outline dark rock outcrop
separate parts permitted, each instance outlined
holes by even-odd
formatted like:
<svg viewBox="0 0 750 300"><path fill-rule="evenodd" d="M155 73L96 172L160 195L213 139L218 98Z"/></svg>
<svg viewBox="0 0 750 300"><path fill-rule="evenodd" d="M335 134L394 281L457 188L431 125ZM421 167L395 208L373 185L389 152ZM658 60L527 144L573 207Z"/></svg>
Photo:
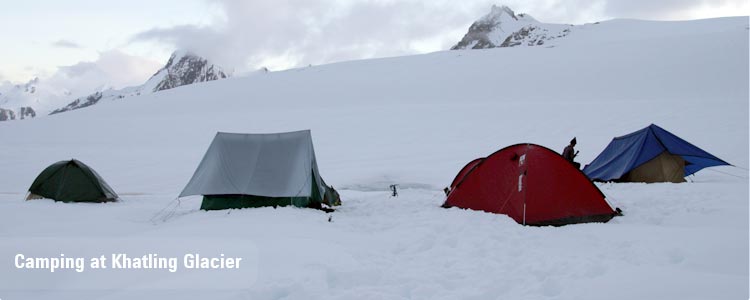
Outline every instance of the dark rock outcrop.
<svg viewBox="0 0 750 300"><path fill-rule="evenodd" d="M13 110L0 108L0 121L4 121L15 120L16 118L15 113Z"/></svg>
<svg viewBox="0 0 750 300"><path fill-rule="evenodd" d="M102 96L102 92L97 92L88 96L79 98L70 103L64 107L55 110L50 113L51 115L68 111L82 108L90 106L95 104L101 100Z"/></svg>
<svg viewBox="0 0 750 300"><path fill-rule="evenodd" d="M36 117L36 113L34 109L30 107L20 107L17 114L13 109L6 109L0 108L0 121L9 121L18 119L23 120L23 119L32 118Z"/></svg>
<svg viewBox="0 0 750 300"><path fill-rule="evenodd" d="M31 118L37 117L36 116L36 111L31 107L21 107L19 111L20 119Z"/></svg>

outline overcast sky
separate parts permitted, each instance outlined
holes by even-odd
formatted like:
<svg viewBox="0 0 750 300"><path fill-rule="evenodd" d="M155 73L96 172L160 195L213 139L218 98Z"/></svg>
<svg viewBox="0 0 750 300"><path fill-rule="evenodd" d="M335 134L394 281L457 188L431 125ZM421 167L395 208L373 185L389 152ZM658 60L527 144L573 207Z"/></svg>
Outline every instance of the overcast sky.
<svg viewBox="0 0 750 300"><path fill-rule="evenodd" d="M510 0L503 1L407 0L160 0L98 1L76 0L27 0L4 4L0 14L0 35L3 41L0 51L0 81L24 82L36 77L62 85L97 86L107 84L118 88L142 83L165 63L171 52L178 48L191 50L239 73L265 66L275 70L311 64L320 64L346 60L412 54L445 50L460 40L472 22L488 12L492 4L506 4L518 13L527 13L542 22L579 24L618 18L661 20L681 20L743 15L749 15L750 1L744 0Z"/></svg>

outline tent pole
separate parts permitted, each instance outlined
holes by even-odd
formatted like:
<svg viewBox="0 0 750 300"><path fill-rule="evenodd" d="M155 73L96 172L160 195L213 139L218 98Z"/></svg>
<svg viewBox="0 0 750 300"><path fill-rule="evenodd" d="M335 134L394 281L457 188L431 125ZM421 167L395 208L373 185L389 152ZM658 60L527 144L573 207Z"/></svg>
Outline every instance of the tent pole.
<svg viewBox="0 0 750 300"><path fill-rule="evenodd" d="M527 144L524 152L521 159L519 159L519 169L523 169L522 173L519 176L519 189L521 189L523 194L523 223L522 225L526 226L526 189L522 186L524 185L523 178L524 180L527 175L526 169L526 155L528 152L529 145Z"/></svg>
<svg viewBox="0 0 750 300"><path fill-rule="evenodd" d="M523 215L523 225L526 225L526 205L527 207L526 198L526 188L524 188L523 191L524 208ZM523 176L526 177L526 172L525 170Z"/></svg>

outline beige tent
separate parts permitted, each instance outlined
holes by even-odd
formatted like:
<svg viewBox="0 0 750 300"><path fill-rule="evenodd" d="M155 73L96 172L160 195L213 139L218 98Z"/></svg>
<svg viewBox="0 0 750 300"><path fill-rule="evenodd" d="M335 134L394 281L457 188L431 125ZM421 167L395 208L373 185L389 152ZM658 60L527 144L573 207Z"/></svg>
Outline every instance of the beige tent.
<svg viewBox="0 0 750 300"><path fill-rule="evenodd" d="M647 162L633 169L622 177L621 177L619 181L631 182L643 182L647 183L666 182L680 183L686 181L684 177L685 160L681 157L677 155L673 155L666 151Z"/></svg>

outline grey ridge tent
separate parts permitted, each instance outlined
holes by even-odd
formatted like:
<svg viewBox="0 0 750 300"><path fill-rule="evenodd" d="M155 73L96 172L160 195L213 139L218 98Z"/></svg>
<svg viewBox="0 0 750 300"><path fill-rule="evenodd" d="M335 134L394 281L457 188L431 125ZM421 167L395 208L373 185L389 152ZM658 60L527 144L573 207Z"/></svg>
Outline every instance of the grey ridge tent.
<svg viewBox="0 0 750 300"><path fill-rule="evenodd" d="M259 134L217 133L197 169L179 197L194 195L204 195L201 209L208 210L268 206L321 207L321 202L331 206L340 204L336 191L326 185L320 175L316 160L310 130L283 133Z"/></svg>

